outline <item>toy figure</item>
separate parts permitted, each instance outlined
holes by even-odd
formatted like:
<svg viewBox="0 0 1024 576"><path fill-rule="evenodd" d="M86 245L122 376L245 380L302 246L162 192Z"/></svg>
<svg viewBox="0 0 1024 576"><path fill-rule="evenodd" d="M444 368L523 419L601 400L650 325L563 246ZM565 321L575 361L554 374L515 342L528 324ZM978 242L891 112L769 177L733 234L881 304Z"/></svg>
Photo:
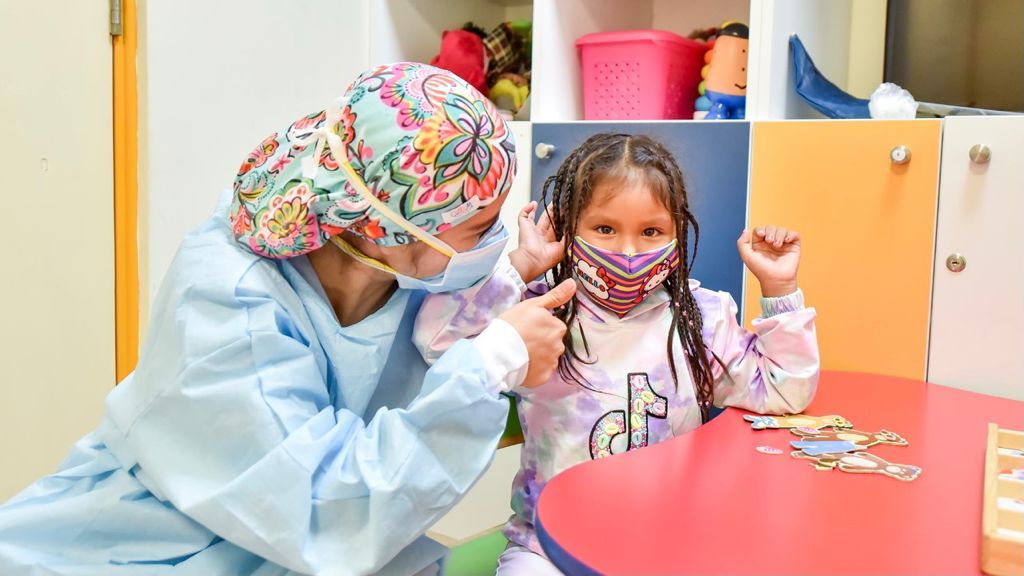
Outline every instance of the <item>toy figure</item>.
<svg viewBox="0 0 1024 576"><path fill-rule="evenodd" d="M740 23L730 23L721 29L709 54L710 61L707 67L704 95L712 103L705 119L743 119L745 115L745 106L747 82L747 58L749 39L748 27Z"/></svg>

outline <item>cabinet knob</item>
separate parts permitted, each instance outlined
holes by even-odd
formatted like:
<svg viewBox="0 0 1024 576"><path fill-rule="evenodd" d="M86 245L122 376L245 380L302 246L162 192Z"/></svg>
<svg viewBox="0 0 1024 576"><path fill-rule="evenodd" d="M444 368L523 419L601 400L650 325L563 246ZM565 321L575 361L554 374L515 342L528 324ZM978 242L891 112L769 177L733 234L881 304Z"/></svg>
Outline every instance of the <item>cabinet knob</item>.
<svg viewBox="0 0 1024 576"><path fill-rule="evenodd" d="M949 270L953 272L960 272L964 270L967 263L966 258L961 254L955 253L948 256L946 260L946 265Z"/></svg>
<svg viewBox="0 0 1024 576"><path fill-rule="evenodd" d="M991 155L991 151L987 145L977 144L970 148L969 155L971 162L978 164L986 164L990 161Z"/></svg>
<svg viewBox="0 0 1024 576"><path fill-rule="evenodd" d="M898 145L890 150L890 159L893 164L900 165L908 163L911 158L911 151L906 145Z"/></svg>
<svg viewBox="0 0 1024 576"><path fill-rule="evenodd" d="M537 158L542 159L546 159L553 155L555 148L553 145L541 142L536 145L535 150L535 154Z"/></svg>

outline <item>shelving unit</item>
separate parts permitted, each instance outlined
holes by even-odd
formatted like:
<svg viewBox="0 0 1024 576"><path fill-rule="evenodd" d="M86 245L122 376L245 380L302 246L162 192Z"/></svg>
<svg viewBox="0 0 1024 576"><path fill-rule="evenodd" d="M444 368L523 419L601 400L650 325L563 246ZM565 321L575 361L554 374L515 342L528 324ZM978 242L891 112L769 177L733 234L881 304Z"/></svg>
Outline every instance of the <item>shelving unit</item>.
<svg viewBox="0 0 1024 576"><path fill-rule="evenodd" d="M443 31L459 28L469 20L487 30L506 20L528 19L533 21L532 122L562 122L583 120L579 63L575 40L592 32L652 28L666 30L685 36L696 29L718 26L729 19L747 23L751 28L747 119L793 119L821 117L799 99L793 90L789 67L788 37L798 33L820 69L840 86L867 77L867 86L881 82L882 60L879 48L884 30L885 0L787 0L488 0L383 0L369 4L369 61L374 63L404 60L427 62L437 53ZM850 32L856 28L858 42Z"/></svg>
<svg viewBox="0 0 1024 576"><path fill-rule="evenodd" d="M532 19L532 2L528 0L378 0L370 2L369 35L365 40L369 42L369 59L371 63L406 61L429 62L438 52L442 34L445 30L458 29L470 21L486 30L490 30L502 22L517 19Z"/></svg>
<svg viewBox="0 0 1024 576"><path fill-rule="evenodd" d="M666 30L685 36L695 29L716 26L729 19L746 20L750 12L750 0L724 0L717 2L702 0L644 0L625 2L617 0L535 0L534 5L534 50L532 122L558 122L582 120L583 116L579 62L575 41L583 35L595 32L634 29L653 28Z"/></svg>

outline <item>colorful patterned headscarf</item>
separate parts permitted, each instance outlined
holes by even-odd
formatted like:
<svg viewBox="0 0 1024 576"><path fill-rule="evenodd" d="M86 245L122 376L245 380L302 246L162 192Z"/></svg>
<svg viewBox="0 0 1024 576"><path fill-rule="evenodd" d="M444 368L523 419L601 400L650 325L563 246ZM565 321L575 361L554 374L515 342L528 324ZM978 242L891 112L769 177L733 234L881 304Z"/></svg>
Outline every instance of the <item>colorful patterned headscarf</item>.
<svg viewBox="0 0 1024 576"><path fill-rule="evenodd" d="M466 220L508 191L516 171L514 139L507 125L489 101L468 84L448 71L417 63L395 63L363 72L332 108L302 117L283 131L268 136L244 161L234 183L235 198L229 215L235 238L257 255L273 258L288 258L315 250L346 229L381 246L396 246L417 240L393 221L399 216L432 236Z"/></svg>

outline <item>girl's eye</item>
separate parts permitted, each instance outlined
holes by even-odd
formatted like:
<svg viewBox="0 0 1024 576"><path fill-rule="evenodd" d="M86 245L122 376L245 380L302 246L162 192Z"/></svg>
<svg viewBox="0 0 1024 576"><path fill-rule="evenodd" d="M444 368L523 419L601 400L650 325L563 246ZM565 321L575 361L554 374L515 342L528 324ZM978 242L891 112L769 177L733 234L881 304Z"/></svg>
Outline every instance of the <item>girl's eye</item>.
<svg viewBox="0 0 1024 576"><path fill-rule="evenodd" d="M596 228L596 231L601 234L611 234L615 231L609 226L605 225L601 225Z"/></svg>
<svg viewBox="0 0 1024 576"><path fill-rule="evenodd" d="M643 231L643 235L647 237L652 237L657 236L661 231L655 228L648 228Z"/></svg>

